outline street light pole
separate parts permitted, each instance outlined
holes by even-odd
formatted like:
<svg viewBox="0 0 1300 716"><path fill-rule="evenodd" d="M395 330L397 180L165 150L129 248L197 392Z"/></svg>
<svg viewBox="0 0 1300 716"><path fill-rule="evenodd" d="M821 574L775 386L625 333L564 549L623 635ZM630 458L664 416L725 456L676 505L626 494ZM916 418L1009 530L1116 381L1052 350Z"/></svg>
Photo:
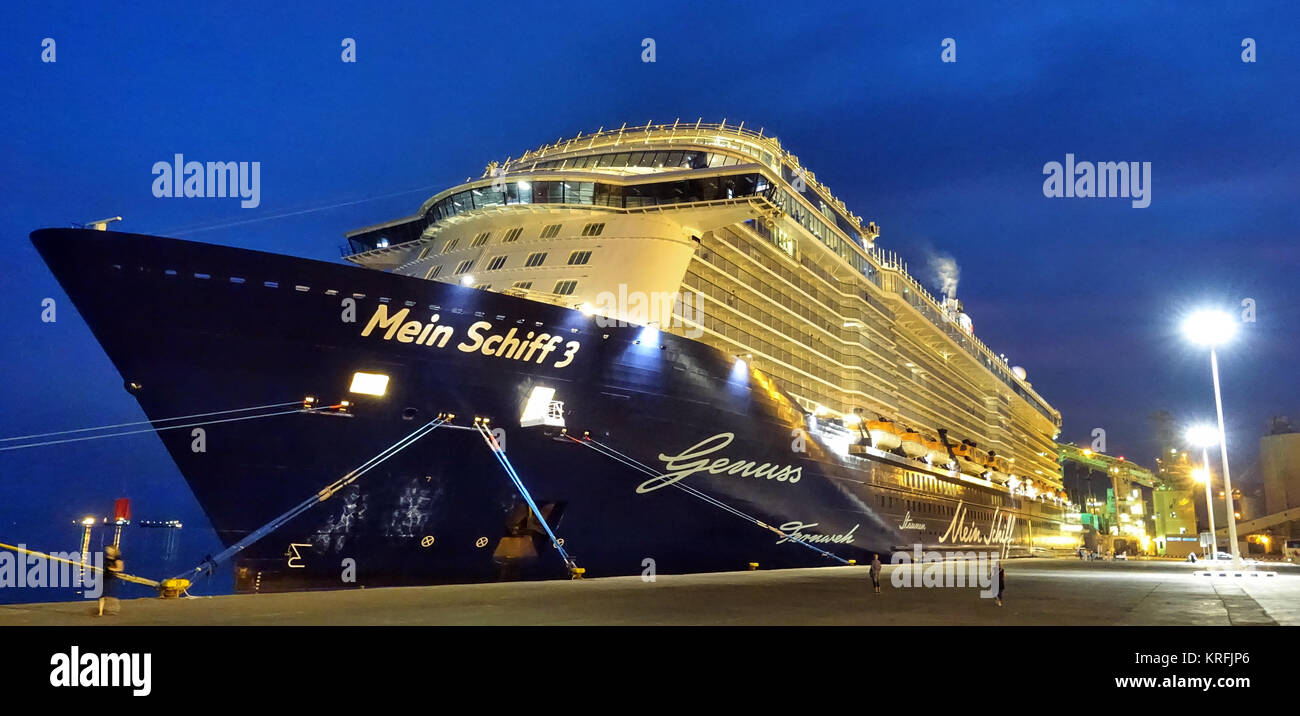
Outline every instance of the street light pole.
<svg viewBox="0 0 1300 716"><path fill-rule="evenodd" d="M1236 531L1236 522L1233 503L1233 493L1230 479L1229 466L1226 450L1226 435L1223 415L1217 359L1215 347L1211 345L1210 353L1218 426L1218 434L1225 488L1225 499L1227 503L1226 518L1228 522L1228 535L1234 568L1240 568L1241 564Z"/></svg>
<svg viewBox="0 0 1300 716"><path fill-rule="evenodd" d="M1217 540L1214 521L1210 469L1208 463L1208 447L1202 447L1203 457L1203 465L1205 484L1206 499L1209 523L1209 530L1212 541L1212 545L1211 560L1217 553Z"/></svg>

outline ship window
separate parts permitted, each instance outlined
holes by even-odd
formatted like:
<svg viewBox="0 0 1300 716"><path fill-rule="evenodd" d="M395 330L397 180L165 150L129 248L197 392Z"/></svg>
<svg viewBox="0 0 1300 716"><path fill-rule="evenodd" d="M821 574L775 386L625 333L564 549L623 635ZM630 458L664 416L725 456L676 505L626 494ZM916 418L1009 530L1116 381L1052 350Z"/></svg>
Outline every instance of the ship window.
<svg viewBox="0 0 1300 716"><path fill-rule="evenodd" d="M564 204L589 204L593 201L595 194L595 182L564 182Z"/></svg>
<svg viewBox="0 0 1300 716"><path fill-rule="evenodd" d="M430 268L425 277L427 279L434 279L440 274L443 267L441 264L434 266Z"/></svg>
<svg viewBox="0 0 1300 716"><path fill-rule="evenodd" d="M524 290L528 290L532 288L533 282L531 281L517 281L512 284L512 288Z"/></svg>
<svg viewBox="0 0 1300 716"><path fill-rule="evenodd" d="M582 236L599 236L603 231L605 224L603 223L592 223L585 225L581 233Z"/></svg>
<svg viewBox="0 0 1300 716"><path fill-rule="evenodd" d="M510 243L516 241L519 237L523 227L516 227L509 230L503 237L502 242L505 243Z"/></svg>
<svg viewBox="0 0 1300 716"><path fill-rule="evenodd" d="M417 260L421 260L425 259L432 250L432 246L428 246L421 250L418 256Z"/></svg>
<svg viewBox="0 0 1300 716"><path fill-rule="evenodd" d="M547 239L557 236L561 228L560 224L551 225L545 226L541 232L540 238Z"/></svg>
<svg viewBox="0 0 1300 716"><path fill-rule="evenodd" d="M471 247L477 247L481 246L487 242L490 236L490 232L482 232L475 237L471 244Z"/></svg>
<svg viewBox="0 0 1300 716"><path fill-rule="evenodd" d="M532 203L532 195L531 184L521 181L507 184L506 189L506 204Z"/></svg>
<svg viewBox="0 0 1300 716"><path fill-rule="evenodd" d="M481 283L477 284L473 287L475 290L487 290L491 288L491 284L487 283Z"/></svg>
<svg viewBox="0 0 1300 716"><path fill-rule="evenodd" d="M488 263L486 269L490 271L500 269L505 264L507 257L503 255L491 258Z"/></svg>
<svg viewBox="0 0 1300 716"><path fill-rule="evenodd" d="M573 251L568 258L568 265L584 265L589 262L592 251Z"/></svg>
<svg viewBox="0 0 1300 716"><path fill-rule="evenodd" d="M456 247L458 243L458 239L451 239L445 243L442 252L447 253L453 251Z"/></svg>
<svg viewBox="0 0 1300 716"><path fill-rule="evenodd" d="M612 165L613 161L614 155L610 154L606 154L599 157L598 167L607 167Z"/></svg>
<svg viewBox="0 0 1300 716"><path fill-rule="evenodd" d="M532 267L541 266L544 262L547 256L547 252L537 252L529 255L526 260L525 265L527 267Z"/></svg>
<svg viewBox="0 0 1300 716"><path fill-rule="evenodd" d="M623 207L623 188L617 185L597 184L595 188L594 199L593 203L597 205L619 207Z"/></svg>
<svg viewBox="0 0 1300 716"><path fill-rule="evenodd" d="M631 153L620 153L615 156L612 165L613 167L618 168L626 167Z"/></svg>
<svg viewBox="0 0 1300 716"><path fill-rule="evenodd" d="M458 275L468 271L474 266L474 260L471 259L460 262L453 273Z"/></svg>
<svg viewBox="0 0 1300 716"><path fill-rule="evenodd" d="M560 295L571 295L576 291L577 280L562 280L555 284L553 292Z"/></svg>
<svg viewBox="0 0 1300 716"><path fill-rule="evenodd" d="M533 203L539 204L550 203L564 203L563 190L563 186L564 182L558 181L537 181L532 183Z"/></svg>

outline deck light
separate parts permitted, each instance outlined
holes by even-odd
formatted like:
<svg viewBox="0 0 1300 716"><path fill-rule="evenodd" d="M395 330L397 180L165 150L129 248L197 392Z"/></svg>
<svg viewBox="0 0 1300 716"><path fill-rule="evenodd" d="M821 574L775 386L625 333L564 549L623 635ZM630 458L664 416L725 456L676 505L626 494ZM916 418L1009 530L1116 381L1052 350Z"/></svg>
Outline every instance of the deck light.
<svg viewBox="0 0 1300 716"><path fill-rule="evenodd" d="M353 376L349 392L381 397L385 395L389 379L389 375L373 373L356 372Z"/></svg>

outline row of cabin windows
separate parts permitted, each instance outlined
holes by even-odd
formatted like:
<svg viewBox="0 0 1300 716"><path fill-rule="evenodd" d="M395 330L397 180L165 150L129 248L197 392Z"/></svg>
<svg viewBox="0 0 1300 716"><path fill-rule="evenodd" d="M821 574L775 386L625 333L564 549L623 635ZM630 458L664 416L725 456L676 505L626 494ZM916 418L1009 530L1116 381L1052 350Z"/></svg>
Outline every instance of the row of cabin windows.
<svg viewBox="0 0 1300 716"><path fill-rule="evenodd" d="M604 222L587 223L582 229L581 236L586 237L593 237L602 235L605 226ZM559 233L563 224L554 224L543 227L538 237L544 239L555 238ZM506 232L502 238L502 243L511 243L517 241L522 232L522 227L514 227ZM490 240L492 232L481 232L475 236L470 245L471 248L483 246ZM440 253L450 253L458 248L459 238L452 238L445 242ZM422 260L432 252L432 247L425 247L417 257Z"/></svg>
<svg viewBox="0 0 1300 716"><path fill-rule="evenodd" d="M559 280L554 284L552 292L558 295L572 295L576 290L577 280ZM523 290L532 290L533 281L517 281L512 284L512 288ZM466 273L472 265L473 261L464 261L457 267L456 274ZM430 270L426 278L437 278L443 266L439 265ZM483 290L489 290L492 284L488 283L474 284L474 289Z"/></svg>
<svg viewBox="0 0 1300 716"><path fill-rule="evenodd" d="M552 290L553 293L566 296L571 295L576 291L577 280L560 280L555 283ZM534 281L517 281L512 284L512 288L523 290L531 290L533 286Z"/></svg>
<svg viewBox="0 0 1300 716"><path fill-rule="evenodd" d="M571 251L566 265L587 265L590 261L592 251L588 250ZM535 252L528 255L525 261L525 267L535 267L542 266L548 256L548 252ZM503 268L507 260L507 256L500 255L490 258L486 266L486 270L491 271ZM453 274L458 275L468 271L474 266L474 259L460 261ZM442 265L435 265L426 274L427 279L434 279L441 273Z"/></svg>

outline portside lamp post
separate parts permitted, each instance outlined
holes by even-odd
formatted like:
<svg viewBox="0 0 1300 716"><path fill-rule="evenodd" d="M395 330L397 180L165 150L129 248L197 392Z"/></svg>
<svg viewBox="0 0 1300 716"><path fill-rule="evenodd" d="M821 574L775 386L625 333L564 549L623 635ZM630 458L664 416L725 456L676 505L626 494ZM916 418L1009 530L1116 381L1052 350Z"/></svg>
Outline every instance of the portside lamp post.
<svg viewBox="0 0 1300 716"><path fill-rule="evenodd" d="M1237 540L1235 515L1232 503L1233 495L1228 461L1216 348L1230 340L1236 332L1237 323L1227 312L1216 310L1197 311L1183 322L1183 330L1187 338L1195 344L1209 347L1218 427L1218 439L1221 456L1227 513L1229 546L1234 568L1241 568L1241 562Z"/></svg>
<svg viewBox="0 0 1300 716"><path fill-rule="evenodd" d="M1214 521L1211 479L1211 473L1208 462L1208 448L1218 442L1218 434L1216 429L1209 425L1195 425L1187 431L1186 438L1191 445L1202 448L1202 468L1194 472L1194 479L1205 482L1205 493L1212 547L1210 559L1215 559L1217 555L1217 539Z"/></svg>

